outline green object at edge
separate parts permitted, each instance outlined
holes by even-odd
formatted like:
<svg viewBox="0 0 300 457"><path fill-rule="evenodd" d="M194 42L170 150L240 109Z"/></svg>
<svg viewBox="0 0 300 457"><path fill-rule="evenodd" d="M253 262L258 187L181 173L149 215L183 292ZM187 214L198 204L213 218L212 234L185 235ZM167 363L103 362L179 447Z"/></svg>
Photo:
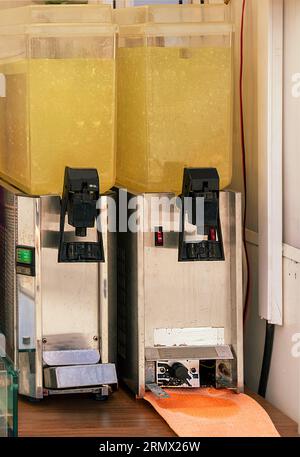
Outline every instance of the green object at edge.
<svg viewBox="0 0 300 457"><path fill-rule="evenodd" d="M14 367L11 361L6 357L0 357L0 437L18 437L18 371Z"/></svg>

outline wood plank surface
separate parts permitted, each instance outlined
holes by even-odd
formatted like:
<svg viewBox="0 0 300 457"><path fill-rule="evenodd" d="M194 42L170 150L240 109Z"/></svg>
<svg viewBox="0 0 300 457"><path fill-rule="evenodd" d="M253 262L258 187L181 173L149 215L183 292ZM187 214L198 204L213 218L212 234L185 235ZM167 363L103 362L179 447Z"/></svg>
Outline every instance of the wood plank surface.
<svg viewBox="0 0 300 457"><path fill-rule="evenodd" d="M71 396L47 398L38 403L31 403L21 397L19 404L19 436L28 437L36 436L45 437L120 437L171 437L175 435L165 422L146 401L138 400L126 389L122 387L106 401L100 402L88 396ZM281 436L290 437L297 436L297 424L257 395L247 391L250 395L262 405L269 414Z"/></svg>

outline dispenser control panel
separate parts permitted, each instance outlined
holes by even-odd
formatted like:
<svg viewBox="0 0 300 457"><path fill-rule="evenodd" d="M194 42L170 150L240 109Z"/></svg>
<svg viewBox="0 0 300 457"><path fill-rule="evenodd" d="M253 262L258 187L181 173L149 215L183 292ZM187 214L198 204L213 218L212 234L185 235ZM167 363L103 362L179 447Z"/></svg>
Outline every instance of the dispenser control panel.
<svg viewBox="0 0 300 457"><path fill-rule="evenodd" d="M199 366L199 360L162 360L157 362L157 370L156 374L158 386L163 387L189 387L191 388L200 387Z"/></svg>
<svg viewBox="0 0 300 457"><path fill-rule="evenodd" d="M16 249L16 273L19 274L29 276L35 276L35 248L27 246L17 246Z"/></svg>
<svg viewBox="0 0 300 457"><path fill-rule="evenodd" d="M234 378L233 374L234 360L215 360L201 360L195 359L193 360L160 360L156 362L156 382L159 387L178 387L191 388L204 387L227 388L232 388L234 385Z"/></svg>

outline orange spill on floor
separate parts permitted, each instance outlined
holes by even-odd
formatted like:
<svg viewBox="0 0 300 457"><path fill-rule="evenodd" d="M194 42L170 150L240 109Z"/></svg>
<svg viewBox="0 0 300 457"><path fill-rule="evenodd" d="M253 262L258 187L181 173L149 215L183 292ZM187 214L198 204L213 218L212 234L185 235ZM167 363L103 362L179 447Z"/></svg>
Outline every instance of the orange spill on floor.
<svg viewBox="0 0 300 457"><path fill-rule="evenodd" d="M186 389L165 389L171 397L166 399L160 399L150 392L146 392L145 398L165 420L178 436L187 437L280 437L270 418L266 412L255 400L244 394L237 394L228 390L219 390L208 388L206 389L193 389L187 391Z"/></svg>

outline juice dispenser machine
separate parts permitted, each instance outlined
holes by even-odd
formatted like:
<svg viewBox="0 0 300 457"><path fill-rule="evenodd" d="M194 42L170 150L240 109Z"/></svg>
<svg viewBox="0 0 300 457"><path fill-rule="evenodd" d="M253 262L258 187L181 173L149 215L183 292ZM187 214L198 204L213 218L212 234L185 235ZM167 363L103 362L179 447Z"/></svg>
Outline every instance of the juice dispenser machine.
<svg viewBox="0 0 300 457"><path fill-rule="evenodd" d="M117 186L130 190L129 195L119 190L118 283L118 359L120 375L138 396L143 396L146 388L163 397L165 387L225 387L239 391L243 389L242 319L242 275L241 194L223 190L231 181L232 159L232 106L233 94L232 45L233 27L230 21L230 7L219 4L198 5L157 5L116 9L115 15L119 28L117 59L118 89L118 149ZM122 221L122 210L128 207L127 217ZM137 221L137 229L132 231L132 220Z"/></svg>
<svg viewBox="0 0 300 457"><path fill-rule="evenodd" d="M34 399L42 399L45 395L80 392L89 392L105 397L117 382L114 360L115 300L113 285L115 281L115 234L108 232L107 225L109 201L115 197L109 190L115 182L115 46L116 27L112 23L111 7L96 5L33 5L2 10L0 20L0 213L0 256L0 326L6 338L7 353L20 371L19 393Z"/></svg>

